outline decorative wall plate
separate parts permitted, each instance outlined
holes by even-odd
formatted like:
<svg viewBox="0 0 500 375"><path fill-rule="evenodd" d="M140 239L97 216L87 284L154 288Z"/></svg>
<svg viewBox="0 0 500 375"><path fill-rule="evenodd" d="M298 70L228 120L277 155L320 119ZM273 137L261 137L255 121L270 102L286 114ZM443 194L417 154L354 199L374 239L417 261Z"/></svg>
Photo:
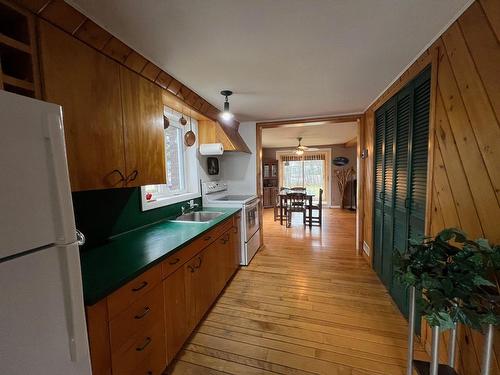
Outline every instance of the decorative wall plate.
<svg viewBox="0 0 500 375"><path fill-rule="evenodd" d="M336 166L344 166L349 163L349 159L347 157L343 157L341 156L333 159L333 164Z"/></svg>

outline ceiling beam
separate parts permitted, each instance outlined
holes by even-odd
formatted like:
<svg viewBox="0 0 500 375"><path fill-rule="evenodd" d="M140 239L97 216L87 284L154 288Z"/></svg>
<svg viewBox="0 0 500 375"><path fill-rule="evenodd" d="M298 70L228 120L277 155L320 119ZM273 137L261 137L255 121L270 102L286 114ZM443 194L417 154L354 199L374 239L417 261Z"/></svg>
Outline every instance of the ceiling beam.
<svg viewBox="0 0 500 375"><path fill-rule="evenodd" d="M267 121L257 122L257 125L262 128L273 128L280 127L285 125L300 124L305 124L317 122L325 122L333 124L337 123L356 122L362 118L363 114L351 114L353 115L331 116L321 117L296 119L273 121Z"/></svg>

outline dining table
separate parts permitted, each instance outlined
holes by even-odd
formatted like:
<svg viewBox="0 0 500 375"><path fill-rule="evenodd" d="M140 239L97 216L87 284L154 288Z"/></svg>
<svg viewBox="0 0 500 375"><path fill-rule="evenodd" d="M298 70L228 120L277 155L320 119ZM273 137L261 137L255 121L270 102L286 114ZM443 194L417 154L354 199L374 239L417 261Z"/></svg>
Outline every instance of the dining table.
<svg viewBox="0 0 500 375"><path fill-rule="evenodd" d="M302 191L299 191L291 189L283 189L279 192L280 208L280 225L283 225L284 210L284 206L286 205L288 194L295 193L299 193ZM312 207L313 199L315 195L311 194L306 191L304 191L305 196L308 203L309 218L312 218L312 213L313 209ZM312 227L312 220L308 219L309 223L308 222L309 227Z"/></svg>

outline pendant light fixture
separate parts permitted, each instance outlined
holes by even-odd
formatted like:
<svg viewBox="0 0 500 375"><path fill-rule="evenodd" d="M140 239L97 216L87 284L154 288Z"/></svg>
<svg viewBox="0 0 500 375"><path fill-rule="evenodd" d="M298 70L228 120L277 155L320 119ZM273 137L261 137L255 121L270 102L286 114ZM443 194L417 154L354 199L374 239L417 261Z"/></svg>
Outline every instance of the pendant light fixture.
<svg viewBox="0 0 500 375"><path fill-rule="evenodd" d="M228 97L232 95L233 93L232 91L228 90L222 90L220 93L221 95L225 97L224 108L223 112L221 114L221 118L225 121L227 122L231 120L234 116L230 111L229 106Z"/></svg>

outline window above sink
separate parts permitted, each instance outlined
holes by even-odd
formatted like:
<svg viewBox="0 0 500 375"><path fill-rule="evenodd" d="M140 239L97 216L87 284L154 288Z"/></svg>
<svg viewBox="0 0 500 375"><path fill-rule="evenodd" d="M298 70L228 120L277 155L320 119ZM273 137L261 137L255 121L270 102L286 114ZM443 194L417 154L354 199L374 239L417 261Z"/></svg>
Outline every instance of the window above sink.
<svg viewBox="0 0 500 375"><path fill-rule="evenodd" d="M191 147L187 147L184 142L184 135L190 128L190 120L193 131L198 134L198 124L196 119L187 116L168 107L164 107L164 115L167 120L168 125L164 131L165 147L165 163L167 179L167 184L141 186L141 192L142 210L144 211L173 204L184 201L201 197L198 181L198 175L197 142ZM183 116L187 121L186 125L182 125L180 120Z"/></svg>

